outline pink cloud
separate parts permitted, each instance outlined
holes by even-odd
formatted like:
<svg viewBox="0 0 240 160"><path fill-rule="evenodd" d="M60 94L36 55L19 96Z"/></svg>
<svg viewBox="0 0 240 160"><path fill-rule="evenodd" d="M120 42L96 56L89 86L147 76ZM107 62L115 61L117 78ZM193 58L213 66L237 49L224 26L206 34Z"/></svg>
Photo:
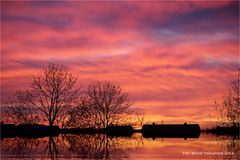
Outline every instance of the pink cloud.
<svg viewBox="0 0 240 160"><path fill-rule="evenodd" d="M107 80L121 85L123 89L129 93L131 98L135 100L133 107L139 107L148 114L157 119L157 114L171 120L178 116L180 121L188 118L194 121L200 120L205 121L215 98L225 90L228 82L236 77L238 45L235 31L227 27L236 28L235 24L236 17L230 11L236 2L227 1L216 3L208 2L190 1L188 2L118 2L114 3L110 2L99 3L89 2L56 2L52 3L22 2L4 2L3 6L2 33L2 61L1 65L2 73L1 77L2 103L17 89L28 87L32 74L36 74L49 62L67 64L72 72L78 75L80 84L86 86L90 82L98 80ZM205 12L209 13L210 17L205 16ZM199 108L205 108L202 113Z"/></svg>

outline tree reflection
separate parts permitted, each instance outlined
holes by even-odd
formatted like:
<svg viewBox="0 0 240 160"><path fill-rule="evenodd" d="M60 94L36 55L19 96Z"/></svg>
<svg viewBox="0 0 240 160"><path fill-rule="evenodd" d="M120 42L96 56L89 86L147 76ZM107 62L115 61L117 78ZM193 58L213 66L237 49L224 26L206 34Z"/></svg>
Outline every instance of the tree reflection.
<svg viewBox="0 0 240 160"><path fill-rule="evenodd" d="M55 142L53 138L54 137L49 137L49 140L45 148L45 153L48 153L46 154L48 158L53 159L57 159L59 153Z"/></svg>
<svg viewBox="0 0 240 160"><path fill-rule="evenodd" d="M58 159L64 157L69 157L67 158L76 157L79 159L120 159L124 159L129 157L129 153L134 150L133 146L137 146L138 141L134 138L128 137L109 137L105 134L101 134L91 135L84 134L80 135L63 135L56 137L49 137L33 139L25 138L7 138L1 141L1 146L2 156L9 156L13 157L22 158L31 157L31 159L37 158Z"/></svg>
<svg viewBox="0 0 240 160"><path fill-rule="evenodd" d="M240 157L240 141L239 137L231 137L228 139L227 146L227 152L233 153L233 155L229 155L227 156L228 158L226 159L236 159Z"/></svg>
<svg viewBox="0 0 240 160"><path fill-rule="evenodd" d="M13 156L13 157L17 156L19 158L23 158L27 156L32 156L32 153L36 153L37 154L39 150L39 146L41 146L41 141L38 139L20 138L7 138L2 141L1 142L1 151L5 153L6 153L7 156Z"/></svg>
<svg viewBox="0 0 240 160"><path fill-rule="evenodd" d="M26 158L27 157L32 159L41 157L44 158L53 159L57 159L57 158L59 154L55 141L53 137L46 137L44 138L38 138L34 139L26 138L8 138L1 141L1 148L4 153L2 156L22 158Z"/></svg>
<svg viewBox="0 0 240 160"><path fill-rule="evenodd" d="M222 154L224 155L219 155L215 157L218 159L238 159L240 156L240 140L238 136L237 137L231 136L220 136L222 137L218 137L220 145L220 152L224 153Z"/></svg>
<svg viewBox="0 0 240 160"><path fill-rule="evenodd" d="M101 158L110 159L118 159L127 158L129 154L129 152L133 151L133 150L130 146L132 142L135 144L135 141L132 141L131 142L132 138L124 137L108 137L107 135L103 134L97 134L93 136L91 135L80 135L82 136L76 135L68 135L66 138L70 145L69 150L74 153L78 155L82 158L97 159L103 159Z"/></svg>

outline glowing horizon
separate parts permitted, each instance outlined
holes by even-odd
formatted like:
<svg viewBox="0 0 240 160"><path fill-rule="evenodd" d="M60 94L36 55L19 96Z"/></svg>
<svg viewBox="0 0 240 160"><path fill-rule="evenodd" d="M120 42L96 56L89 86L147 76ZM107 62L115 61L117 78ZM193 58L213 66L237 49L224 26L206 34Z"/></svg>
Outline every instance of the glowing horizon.
<svg viewBox="0 0 240 160"><path fill-rule="evenodd" d="M239 65L239 1L222 1L216 2L212 1L150 2L68 2L64 1L44 2L9 2L3 1L1 5L2 38L1 47L1 103L6 102L8 97L18 89L24 89L30 84L32 75L36 74L50 62L54 63L65 64L71 72L77 74L80 85L85 86L94 81L110 81L120 85L124 91L128 92L130 97L134 102L132 108L146 114L147 120L168 123L185 123L183 122L206 124L209 118L209 114L213 113L214 100L221 100L221 96L227 88L229 82L237 78L237 72Z"/></svg>

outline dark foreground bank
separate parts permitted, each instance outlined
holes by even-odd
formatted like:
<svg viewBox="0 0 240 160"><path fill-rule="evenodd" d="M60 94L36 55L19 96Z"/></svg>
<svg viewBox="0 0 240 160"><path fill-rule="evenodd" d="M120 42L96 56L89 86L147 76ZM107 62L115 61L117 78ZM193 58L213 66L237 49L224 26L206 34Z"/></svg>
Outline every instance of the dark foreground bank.
<svg viewBox="0 0 240 160"><path fill-rule="evenodd" d="M1 127L1 138L12 138L17 137L36 138L50 136L57 136L60 134L106 134L109 136L124 136L131 137L132 135L135 131L132 126L110 126L104 129L86 128L67 128L61 129L57 126L49 126L38 124L21 124L17 125L13 124L3 124L2 122Z"/></svg>
<svg viewBox="0 0 240 160"><path fill-rule="evenodd" d="M1 138L12 138L17 137L36 138L50 136L57 136L60 134L105 134L109 136L122 136L131 137L134 133L138 132L142 134L144 138L155 138L159 137L168 138L199 138L201 131L199 124L161 124L157 125L153 124L151 125L147 124L143 125L142 129L138 130L133 129L133 127L129 125L127 126L109 126L103 129L87 128L69 128L61 129L57 126L49 126L38 124L21 124L17 125L13 124L5 124L1 123ZM202 130L202 132L215 134L218 135L230 135L234 136L239 135L239 128L235 127L217 127L213 129Z"/></svg>
<svg viewBox="0 0 240 160"><path fill-rule="evenodd" d="M37 124L21 124L17 125L13 124L1 124L1 138L6 138L19 137L32 138L36 138L50 136L57 136L59 135L61 130L58 126L54 126L50 127L45 125Z"/></svg>

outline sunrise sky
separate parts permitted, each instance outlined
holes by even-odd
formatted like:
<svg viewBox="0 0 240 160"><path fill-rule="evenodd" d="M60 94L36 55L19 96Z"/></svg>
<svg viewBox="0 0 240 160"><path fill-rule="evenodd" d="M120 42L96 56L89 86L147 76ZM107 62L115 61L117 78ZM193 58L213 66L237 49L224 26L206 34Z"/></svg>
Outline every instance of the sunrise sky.
<svg viewBox="0 0 240 160"><path fill-rule="evenodd" d="M239 60L239 10L237 1L204 1L138 2L134 1L110 2L79 2L75 1L69 2L62 1L44 2L1 2L1 100L3 104L16 89L25 89L31 81L32 76L42 70L50 62L67 65L70 71L78 75L80 85L85 86L96 80L113 82L119 84L130 96L134 100L133 108L147 115L146 121L156 121L168 123L185 123L183 122L206 124L209 120L209 113L213 113L214 100L219 100L226 89L229 82L237 78L237 72Z"/></svg>

